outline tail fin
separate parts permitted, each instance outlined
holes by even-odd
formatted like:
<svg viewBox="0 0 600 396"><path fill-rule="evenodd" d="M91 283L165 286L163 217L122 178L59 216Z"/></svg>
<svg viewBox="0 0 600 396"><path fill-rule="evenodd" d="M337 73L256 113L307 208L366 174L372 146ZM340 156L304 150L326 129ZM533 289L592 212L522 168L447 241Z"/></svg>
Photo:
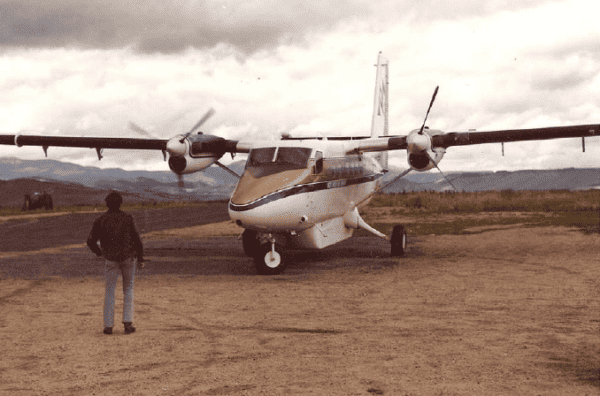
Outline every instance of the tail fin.
<svg viewBox="0 0 600 396"><path fill-rule="evenodd" d="M388 112L389 108L388 95L388 60L379 52L377 63L376 79L374 100L371 133L371 137L388 136ZM388 157L387 152L382 152L378 155L377 160L385 170L388 166Z"/></svg>

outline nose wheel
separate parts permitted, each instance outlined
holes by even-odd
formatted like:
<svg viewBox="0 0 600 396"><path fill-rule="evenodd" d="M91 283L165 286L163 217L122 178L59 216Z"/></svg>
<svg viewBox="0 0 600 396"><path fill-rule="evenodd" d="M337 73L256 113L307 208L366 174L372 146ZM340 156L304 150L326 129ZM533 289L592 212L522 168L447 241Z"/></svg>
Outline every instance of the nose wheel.
<svg viewBox="0 0 600 396"><path fill-rule="evenodd" d="M261 245L254 257L255 265L257 272L262 275L275 275L279 274L283 271L284 267L284 263L281 254L276 250L274 242Z"/></svg>

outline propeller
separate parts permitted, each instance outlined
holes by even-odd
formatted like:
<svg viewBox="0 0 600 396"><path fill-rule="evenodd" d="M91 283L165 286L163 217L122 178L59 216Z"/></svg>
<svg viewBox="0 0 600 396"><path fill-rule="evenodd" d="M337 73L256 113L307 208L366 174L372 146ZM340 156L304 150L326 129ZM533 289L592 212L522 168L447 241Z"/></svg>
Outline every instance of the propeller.
<svg viewBox="0 0 600 396"><path fill-rule="evenodd" d="M191 130L184 135L180 140L180 143L183 143L186 138L188 137L201 126L211 117L215 114L215 110L211 107L200 120L193 126Z"/></svg>
<svg viewBox="0 0 600 396"><path fill-rule="evenodd" d="M186 134L181 137L172 138L167 141L166 150L171 157L181 157L185 155L186 150L185 139L195 132L199 128L211 117L215 114L215 110L211 107L202 117ZM130 121L128 125L131 130L150 138L158 138L153 134L134 123ZM177 185L181 189L186 188L182 174L177 173L178 181Z"/></svg>
<svg viewBox="0 0 600 396"><path fill-rule="evenodd" d="M433 104L437 95L439 88L439 86L437 86L434 92L428 109L422 126L420 129L419 134L423 135L423 130L424 130L427 119Z"/></svg>
<svg viewBox="0 0 600 396"><path fill-rule="evenodd" d="M149 132L143 128L131 121L129 121L128 125L131 130L139 134L143 135L147 137L158 139L158 137L154 134ZM179 154L181 155L185 152L179 147L171 147L167 146L167 150L170 155ZM180 190L183 190L185 187L184 179L182 174L177 174L178 182L177 180L177 185ZM171 141L168 142L171 143ZM178 152L181 151L181 153Z"/></svg>
<svg viewBox="0 0 600 396"><path fill-rule="evenodd" d="M423 132L429 114L437 95L440 86L436 86L429 106L422 126L421 127L418 134L423 136ZM430 162L434 164L434 165L447 182L454 188L454 190L458 192L458 190L456 187L442 171L435 160L432 157L426 149L422 151L427 155Z"/></svg>
<svg viewBox="0 0 600 396"><path fill-rule="evenodd" d="M155 135L149 132L143 128L139 126L131 121L130 120L128 125L131 130L136 132L142 135L152 138L157 138Z"/></svg>

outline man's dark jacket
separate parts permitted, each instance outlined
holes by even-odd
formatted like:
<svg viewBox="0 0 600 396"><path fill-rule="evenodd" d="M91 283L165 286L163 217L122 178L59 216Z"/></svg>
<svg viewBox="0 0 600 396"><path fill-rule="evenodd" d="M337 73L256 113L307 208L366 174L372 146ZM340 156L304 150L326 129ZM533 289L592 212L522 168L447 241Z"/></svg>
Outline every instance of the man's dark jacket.
<svg viewBox="0 0 600 396"><path fill-rule="evenodd" d="M87 244L92 251L99 256L104 256L107 260L120 262L136 255L140 261L143 261L143 246L132 216L128 213L118 210L109 210L96 220L93 225L91 232L87 240ZM100 240L100 247L96 244Z"/></svg>

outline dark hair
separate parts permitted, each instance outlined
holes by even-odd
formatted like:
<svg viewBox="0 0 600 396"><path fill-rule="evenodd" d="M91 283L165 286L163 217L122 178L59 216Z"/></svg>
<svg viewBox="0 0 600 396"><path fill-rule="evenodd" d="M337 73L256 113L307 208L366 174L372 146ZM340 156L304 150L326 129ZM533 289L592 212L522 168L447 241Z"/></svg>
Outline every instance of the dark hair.
<svg viewBox="0 0 600 396"><path fill-rule="evenodd" d="M117 192L113 191L113 192L109 193L105 199L106 206L110 209L119 209L123 201L122 195Z"/></svg>

